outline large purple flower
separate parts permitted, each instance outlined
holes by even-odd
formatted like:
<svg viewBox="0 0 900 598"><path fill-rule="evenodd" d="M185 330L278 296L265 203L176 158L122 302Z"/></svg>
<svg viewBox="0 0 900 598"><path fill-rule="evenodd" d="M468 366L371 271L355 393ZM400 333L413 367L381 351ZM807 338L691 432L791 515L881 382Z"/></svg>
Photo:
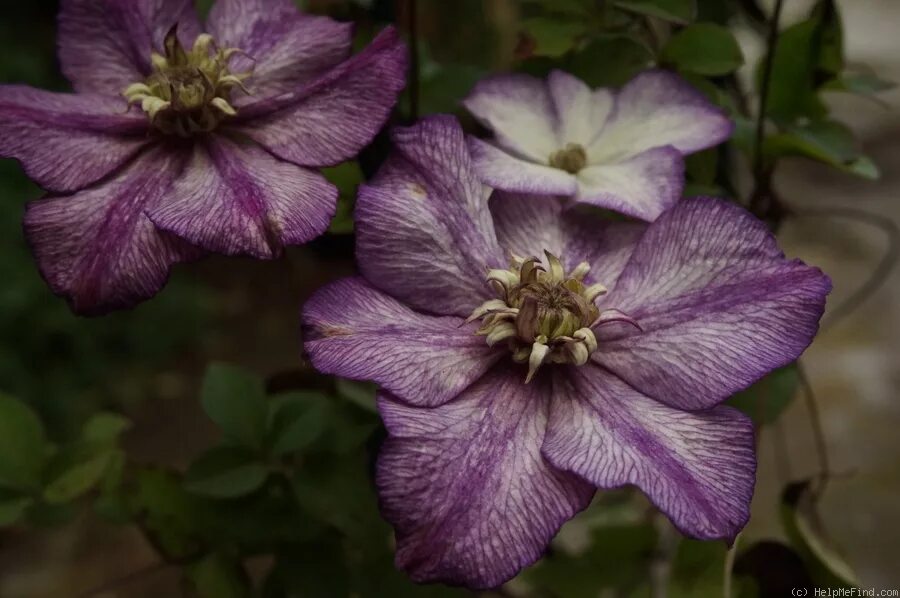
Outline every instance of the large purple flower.
<svg viewBox="0 0 900 598"><path fill-rule="evenodd" d="M475 166L482 179L497 189L528 193L561 195L651 222L680 198L684 185L684 155L717 145L729 137L734 124L699 92L675 74L658 70L643 72L617 92L603 88L593 90L577 78L562 71L553 71L545 81L523 74L494 76L479 83L464 103L468 110L495 134L491 142L472 137L469 141Z"/></svg>
<svg viewBox="0 0 900 598"><path fill-rule="evenodd" d="M63 0L59 20L59 58L77 93L63 95L15 85L0 86L0 156L17 158L31 177L51 193L26 207L25 230L41 271L54 292L67 298L75 312L101 313L151 297L165 282L171 265L208 251L272 259L287 245L303 243L324 232L336 208L337 190L313 169L350 158L372 139L384 122L404 84L405 50L394 29L384 31L362 52L351 58L351 25L299 13L291 0L219 0L211 12L203 34L190 0Z"/></svg>
<svg viewBox="0 0 900 598"><path fill-rule="evenodd" d="M713 199L682 200L652 224L616 223L567 210L554 198L494 195L476 179L462 130L453 118L438 116L393 133L396 150L372 183L361 190L357 206L358 260L363 277L343 279L321 290L304 308L307 351L319 371L376 382L381 386L378 402L389 436L382 450L376 476L384 514L397 530L397 564L418 581L442 581L480 588L496 586L538 558L561 524L588 505L596 487L639 486L688 536L732 539L748 520L755 466L752 425L740 412L717 404L772 370L797 358L815 335L831 283L819 270L785 258L765 226L736 205Z"/></svg>

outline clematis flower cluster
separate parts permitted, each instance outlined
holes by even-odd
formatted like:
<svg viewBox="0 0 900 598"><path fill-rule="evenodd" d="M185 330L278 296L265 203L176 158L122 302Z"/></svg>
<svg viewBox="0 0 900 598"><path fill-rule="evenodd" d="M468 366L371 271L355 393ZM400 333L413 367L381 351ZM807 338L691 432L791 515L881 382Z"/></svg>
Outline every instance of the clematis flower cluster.
<svg viewBox="0 0 900 598"><path fill-rule="evenodd" d="M301 244L325 232L335 211L338 191L314 169L347 160L370 142L387 118L405 81L406 51L393 28L383 31L363 52L351 57L351 25L300 13L292 0L218 0L203 29L190 0L62 0L59 18L59 61L76 94L53 93L17 85L0 85L0 157L18 158L29 176L50 192L48 197L27 205L25 231L41 272L54 292L66 298L77 313L97 314L132 305L153 295L164 285L171 265L211 252L267 259L278 256L285 245Z"/></svg>
<svg viewBox="0 0 900 598"><path fill-rule="evenodd" d="M776 368L794 361L814 338L831 281L819 270L785 258L768 229L740 207L717 198L680 199L651 223L604 220L595 212L568 210L566 198L496 192L482 182L480 158L453 117L436 116L393 132L394 152L375 178L360 190L357 206L357 259L362 276L340 280L319 291L303 309L307 350L314 366L325 373L379 383L378 406L388 432L376 469L382 512L396 530L396 564L418 582L438 581L478 588L496 587L539 558L561 525L589 504L597 488L638 487L684 533L695 538L732 540L748 521L756 464L752 422L738 411L719 403ZM576 101L556 107L563 119L574 118L584 105Z"/></svg>

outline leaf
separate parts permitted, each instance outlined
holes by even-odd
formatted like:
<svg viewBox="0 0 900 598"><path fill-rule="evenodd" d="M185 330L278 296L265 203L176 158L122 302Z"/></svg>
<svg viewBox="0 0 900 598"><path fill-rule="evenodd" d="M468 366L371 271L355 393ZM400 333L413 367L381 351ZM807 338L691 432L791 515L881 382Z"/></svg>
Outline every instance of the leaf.
<svg viewBox="0 0 900 598"><path fill-rule="evenodd" d="M376 400L376 394L377 386L371 383L355 381L342 378L337 378L335 381L336 390L338 395L364 410L373 413L377 413Z"/></svg>
<svg viewBox="0 0 900 598"><path fill-rule="evenodd" d="M330 225L329 232L333 234L351 234L354 228L353 213L357 186L363 181L363 174L359 164L355 159L336 166L322 169L322 174L333 184L338 188L339 195L336 213Z"/></svg>
<svg viewBox="0 0 900 598"><path fill-rule="evenodd" d="M81 436L82 440L90 444L108 447L114 447L122 433L131 427L131 422L126 418L114 413L101 412L92 415L84 425L82 431Z"/></svg>
<svg viewBox="0 0 900 598"><path fill-rule="evenodd" d="M240 368L224 364L213 364L208 369L202 385L201 400L204 409L211 419L221 428L226 438L250 448L261 449L264 443L268 413L263 381L255 375Z"/></svg>
<svg viewBox="0 0 900 598"><path fill-rule="evenodd" d="M42 473L45 466L50 447L46 439L42 424L33 411L24 403L0 392L0 487L7 487L19 490L35 490L40 487Z"/></svg>
<svg viewBox="0 0 900 598"><path fill-rule="evenodd" d="M159 553L168 560L179 562L196 558L204 550L204 539L198 527L202 514L202 506L195 497L184 491L182 481L176 473L156 468L143 468L135 471L133 486L127 497L128 506L141 529Z"/></svg>
<svg viewBox="0 0 900 598"><path fill-rule="evenodd" d="M788 406L794 397L799 385L799 377L795 363L771 373L746 390L736 394L728 400L727 404L740 410L750 417L757 426L773 424Z"/></svg>
<svg viewBox="0 0 900 598"><path fill-rule="evenodd" d="M276 456L301 451L315 442L324 431L328 414L328 404L325 395L313 393L290 393L274 398L268 437L269 454Z"/></svg>
<svg viewBox="0 0 900 598"><path fill-rule="evenodd" d="M423 61L420 88L420 110L422 114L445 113L455 112L460 109L462 101L477 82L488 74L487 70L481 67L461 64L441 63Z"/></svg>
<svg viewBox="0 0 900 598"><path fill-rule="evenodd" d="M521 28L535 43L533 54L538 56L559 57L571 50L575 46L577 39L586 32L586 26L584 21L566 21L550 18L536 17L524 20L521 24Z"/></svg>
<svg viewBox="0 0 900 598"><path fill-rule="evenodd" d="M55 463L51 464L50 469L53 474L49 477L50 481L44 489L43 498L48 504L58 504L72 501L84 495L96 486L103 477L112 460L116 450L104 450L96 452L85 447L78 447L66 452L62 452Z"/></svg>
<svg viewBox="0 0 900 598"><path fill-rule="evenodd" d="M725 27L711 23L696 23L685 28L673 36L662 50L662 57L664 61L675 66L681 71L710 76L721 76L735 71L743 64L744 60L742 52L732 33Z"/></svg>
<svg viewBox="0 0 900 598"><path fill-rule="evenodd" d="M240 562L236 558L231 558L219 553L214 553L187 567L186 572L199 598L249 598L252 594L250 579Z"/></svg>
<svg viewBox="0 0 900 598"><path fill-rule="evenodd" d="M629 36L623 35L609 35L597 39L573 56L569 64L569 71L592 87L621 86L639 73L654 64L654 54L641 42Z"/></svg>
<svg viewBox="0 0 900 598"><path fill-rule="evenodd" d="M815 497L813 493L813 484L811 480L806 480L787 485L782 493L781 504L781 513L783 526L791 543L806 563L810 573L819 587L859 587L861 584L855 572L839 553L827 535L815 507Z"/></svg>
<svg viewBox="0 0 900 598"><path fill-rule="evenodd" d="M773 160L783 156L795 155L810 158L836 167L844 171L864 178L877 179L879 175L877 167L867 158L861 155L852 131L844 125L835 121L821 120L797 126L788 127L784 132L770 136L765 140L763 150L767 159Z"/></svg>
<svg viewBox="0 0 900 598"><path fill-rule="evenodd" d="M293 546L279 552L275 565L264 585L263 598L303 597L308 598L329 598L352 595L350 584L350 571L346 562L347 556L338 536L334 532L314 544L305 544ZM366 588L371 592L373 588Z"/></svg>
<svg viewBox="0 0 900 598"><path fill-rule="evenodd" d="M696 14L696 8L694 0L616 0L615 5L622 9L662 19L683 25L688 23L694 19Z"/></svg>
<svg viewBox="0 0 900 598"><path fill-rule="evenodd" d="M6 491L0 491L0 528L12 525L16 523L22 518L29 506L33 503L33 498Z"/></svg>
<svg viewBox="0 0 900 598"><path fill-rule="evenodd" d="M246 495L258 489L264 482L269 473L266 465L258 461L255 455L239 447L223 446L209 450L192 463L185 477L185 488L193 493L218 498L232 498Z"/></svg>

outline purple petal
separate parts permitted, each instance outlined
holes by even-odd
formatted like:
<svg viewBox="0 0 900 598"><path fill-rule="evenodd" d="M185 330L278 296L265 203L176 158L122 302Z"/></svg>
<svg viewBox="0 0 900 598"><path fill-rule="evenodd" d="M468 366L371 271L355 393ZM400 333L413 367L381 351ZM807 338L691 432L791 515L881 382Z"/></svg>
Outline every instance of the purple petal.
<svg viewBox="0 0 900 598"><path fill-rule="evenodd" d="M384 517L395 527L397 543L396 564L418 582L439 581L478 589L498 586L538 559L562 524L589 504L594 489L573 475L556 470L542 458L540 449L545 432L550 389L547 383L522 384L522 372L498 368L453 401L435 409L411 408L382 395L378 405L389 434L379 457L376 478Z"/></svg>
<svg viewBox="0 0 900 598"><path fill-rule="evenodd" d="M409 404L428 407L440 405L452 399L477 379L505 354L487 346L483 337L474 335L475 325L464 325L462 318L426 316L414 311L372 287L361 278L347 278L329 285L315 294L304 307L303 320L307 330L305 345L314 366L320 371L353 379L374 381Z"/></svg>
<svg viewBox="0 0 900 598"><path fill-rule="evenodd" d="M624 86L617 96L613 112L603 130L588 149L589 163L617 161L636 155L653 148L670 145L685 154L714 146L727 139L733 131L733 123L721 110L711 104L702 94L677 75L664 71L648 71L639 75Z"/></svg>
<svg viewBox="0 0 900 598"><path fill-rule="evenodd" d="M196 144L191 158L183 174L157 204L148 210L148 216L159 227L181 237L192 244L214 252L230 255L242 254L269 260L280 255L284 246L304 243L320 235L327 229L336 209L338 190L319 174L293 164L279 160L252 143L240 144L221 136L213 136Z"/></svg>
<svg viewBox="0 0 900 598"><path fill-rule="evenodd" d="M357 259L362 273L372 284L417 309L443 315L468 316L474 308L491 297L485 282L486 269L507 265L509 256L504 255L497 243L492 220L487 204L487 191L474 174L461 127L453 117L432 115L412 127L394 129L393 136L395 150L373 181L360 188L356 211L357 233Z"/></svg>
<svg viewBox="0 0 900 598"><path fill-rule="evenodd" d="M27 239L34 253L42 275L55 293L65 297L75 313L95 315L130 306L151 297L165 284L171 265L199 256L199 252L175 237L158 231L144 213L168 189L179 172L183 156L156 148L143 154L130 165L105 182L70 196L53 197L32 202L27 207L24 224Z"/></svg>
<svg viewBox="0 0 900 598"><path fill-rule="evenodd" d="M516 157L486 141L473 137L468 137L468 144L474 166L481 180L486 184L495 188L525 193L535 193L547 195L559 195L570 196L575 194L578 188L577 177L563 170Z"/></svg>
<svg viewBox="0 0 900 598"><path fill-rule="evenodd" d="M576 473L600 488L612 488L634 483L686 535L701 539L733 539L748 521L755 476L754 434L751 421L735 409L724 406L701 412L686 412L670 408L636 391L619 379L598 367L588 365L580 368L568 367L557 370L547 432L542 449L544 457L558 468Z"/></svg>
<svg viewBox="0 0 900 598"><path fill-rule="evenodd" d="M684 183L684 162L681 152L671 146L654 148L619 162L589 166L577 173L579 186L576 200L585 203L612 210L647 221L652 221L678 201L682 194Z"/></svg>
<svg viewBox="0 0 900 598"><path fill-rule="evenodd" d="M684 199L652 224L636 247L613 292L605 298L608 306L622 310L638 321L644 331L612 340L598 335L599 347L592 358L645 394L681 409L703 409L714 405L773 370L796 360L814 338L831 284L827 276L797 260L786 260L765 225L738 206L719 200L704 198Z"/></svg>
<svg viewBox="0 0 900 598"><path fill-rule="evenodd" d="M386 120L405 84L406 48L395 29L389 27L379 34L365 50L296 90L252 103L240 109L238 130L282 158L300 165L317 166L336 164L353 156L373 139Z"/></svg>
<svg viewBox="0 0 900 598"><path fill-rule="evenodd" d="M541 257L545 249L560 258L568 272L582 262L586 262L592 267L586 279L590 283L599 282L611 290L630 256L636 243L646 228L645 224L628 222L614 222L593 212L565 210L562 201L549 197L518 195L495 192L491 199L490 207L493 214L499 242L506 251L525 257Z"/></svg>
<svg viewBox="0 0 900 598"><path fill-rule="evenodd" d="M593 90L582 81L566 72L555 70L549 74L547 83L558 119L557 136L561 143L560 147L564 147L567 143L574 143L587 147L606 122L614 106L614 94L608 89L601 88Z"/></svg>
<svg viewBox="0 0 900 598"><path fill-rule="evenodd" d="M142 81L150 71L150 60L152 51L161 49L166 34L177 22L180 40L189 48L200 31L200 26L191 0L62 0L59 16L58 39L59 57L63 72L78 92L118 95L130 84Z"/></svg>
<svg viewBox="0 0 900 598"><path fill-rule="evenodd" d="M142 115L128 114L125 100L102 96L53 93L22 86L4 85L0 87L0 156L18 159L29 176L44 188L59 192L75 191L104 177L127 161L147 143L147 119Z"/></svg>
<svg viewBox="0 0 900 598"><path fill-rule="evenodd" d="M208 21L208 29L221 47L240 48L247 56L236 55L232 58L231 67L234 72L245 72L253 70L253 77L247 82L255 97L264 98L291 91L346 59L351 52L352 24L335 22L330 18L301 14L293 0L218 0L212 8Z"/></svg>
<svg viewBox="0 0 900 598"><path fill-rule="evenodd" d="M497 75L480 81L462 104L485 126L492 131L499 145L513 154L540 164L547 164L551 155L561 147L556 135L557 120L551 96L544 81L525 74Z"/></svg>

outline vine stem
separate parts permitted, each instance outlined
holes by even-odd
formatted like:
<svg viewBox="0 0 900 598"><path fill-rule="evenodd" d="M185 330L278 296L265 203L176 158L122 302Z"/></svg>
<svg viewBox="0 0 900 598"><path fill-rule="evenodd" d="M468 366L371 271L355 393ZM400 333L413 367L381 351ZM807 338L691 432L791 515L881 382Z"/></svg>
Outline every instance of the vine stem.
<svg viewBox="0 0 900 598"><path fill-rule="evenodd" d="M815 394L803 363L797 360L797 371L806 401L806 405L810 415L810 423L816 447L820 470L818 478L819 484L814 491L814 495L817 500L823 493L830 477L830 462L821 419L821 414Z"/></svg>
<svg viewBox="0 0 900 598"><path fill-rule="evenodd" d="M763 69L756 126L753 159L753 171L755 187L750 204L751 211L758 215L762 204L766 199L771 200L771 170L764 165L763 152L763 143L765 136L765 128L767 113L767 106L771 85L771 77L774 64L775 53L779 37L779 26L784 3L784 0L776 0L772 17L769 24L766 46L766 54Z"/></svg>
<svg viewBox="0 0 900 598"><path fill-rule="evenodd" d="M733 569L736 558L738 546L741 538L741 533L738 533L734 540L733 544L729 548L724 561L723 592L723 598L731 598L732 594L732 589Z"/></svg>

